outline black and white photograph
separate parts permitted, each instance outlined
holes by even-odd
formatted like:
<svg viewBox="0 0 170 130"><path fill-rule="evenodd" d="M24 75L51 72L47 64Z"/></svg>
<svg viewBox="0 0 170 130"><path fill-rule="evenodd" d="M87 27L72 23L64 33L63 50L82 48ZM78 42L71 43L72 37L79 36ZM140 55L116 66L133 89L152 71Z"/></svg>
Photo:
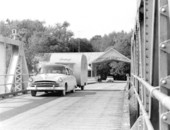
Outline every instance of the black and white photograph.
<svg viewBox="0 0 170 130"><path fill-rule="evenodd" d="M0 8L0 130L170 130L170 0L0 0L1 7Z"/></svg>

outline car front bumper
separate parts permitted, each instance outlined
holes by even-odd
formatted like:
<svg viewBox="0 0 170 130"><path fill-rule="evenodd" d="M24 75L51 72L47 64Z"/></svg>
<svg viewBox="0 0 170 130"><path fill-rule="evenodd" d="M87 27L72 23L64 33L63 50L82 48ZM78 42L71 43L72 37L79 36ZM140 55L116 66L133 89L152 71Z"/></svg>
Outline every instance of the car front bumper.
<svg viewBox="0 0 170 130"><path fill-rule="evenodd" d="M51 91L64 90L66 88L62 87L28 87L27 90L41 91Z"/></svg>

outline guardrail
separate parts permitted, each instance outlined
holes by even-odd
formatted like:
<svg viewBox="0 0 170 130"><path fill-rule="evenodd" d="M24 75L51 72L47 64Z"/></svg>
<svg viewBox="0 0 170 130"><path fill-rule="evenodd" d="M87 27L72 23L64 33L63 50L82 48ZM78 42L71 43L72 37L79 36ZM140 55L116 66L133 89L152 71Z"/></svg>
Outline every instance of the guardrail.
<svg viewBox="0 0 170 130"><path fill-rule="evenodd" d="M145 109L145 105L143 103L142 99L139 97L141 96L136 89L134 83L133 85L132 78L133 78L139 82L140 85L141 83L143 87L147 89L150 95L149 96L154 98L157 99L160 104L169 111L170 109L170 97L167 95L166 95L159 90L160 87L158 86L156 87L152 86L144 80L141 78L133 74L131 76L133 77L129 78L129 83L133 88L135 95L135 96L137 100L142 114L140 115L143 117L145 125L144 126L149 130L154 130L153 126L150 120L150 116L149 113L147 113ZM168 123L169 119L168 120L168 115L165 115L168 113L164 113L161 115L161 119ZM133 128L131 129L133 130ZM136 130L136 128L134 129ZM145 129L144 127L143 129Z"/></svg>
<svg viewBox="0 0 170 130"><path fill-rule="evenodd" d="M0 75L1 78L2 76L5 77L5 83L4 84L0 84L0 87L3 86L5 87L5 93L0 94L0 98L4 98L10 96L10 95L15 96L20 93L25 94L26 94L28 90L26 90L23 86L21 89L17 89L16 86L16 85L20 84L22 87L24 83L28 84L29 81L23 81L22 79L20 83L16 82L18 83L14 82L16 83L6 83L6 80L8 76L13 76L14 79L16 76L17 75L11 75L13 74L9 75L5 74L7 75ZM6 89L7 89L6 86L8 85L13 85L13 88L11 92L7 92ZM29 77L33 75L24 74L20 74L20 76L29 76Z"/></svg>
<svg viewBox="0 0 170 130"><path fill-rule="evenodd" d="M169 110L170 110L170 97L166 95L159 91L159 87L154 87L149 84L144 80L141 78L139 78L139 77L132 74L132 76L138 80L139 82L143 84L145 88L149 91L150 95L151 96L157 99L163 106Z"/></svg>

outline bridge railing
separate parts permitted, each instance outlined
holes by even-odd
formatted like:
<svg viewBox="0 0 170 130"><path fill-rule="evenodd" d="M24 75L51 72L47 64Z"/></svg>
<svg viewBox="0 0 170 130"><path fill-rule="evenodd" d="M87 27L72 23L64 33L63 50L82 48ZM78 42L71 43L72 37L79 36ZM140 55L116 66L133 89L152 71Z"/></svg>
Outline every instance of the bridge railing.
<svg viewBox="0 0 170 130"><path fill-rule="evenodd" d="M22 92L23 88L21 87L27 88L26 84L23 83L23 80L28 80L29 76L27 64L24 52L24 43L20 41L15 39L15 35L17 34L14 34L14 39L8 38L1 35L0 36L0 56L1 54L0 63L0 85L1 83L0 90L0 94L12 93L16 91L14 88L18 88L17 92L18 91L21 90ZM22 81L23 85L23 86L20 85ZM23 74L28 74L24 76ZM16 87L13 87L14 86Z"/></svg>
<svg viewBox="0 0 170 130"><path fill-rule="evenodd" d="M150 130L154 130L154 129L151 123L150 118L148 114L145 109L145 107L142 100L141 99L139 94L135 88L134 84L131 82L130 83L132 88L133 86L133 90L135 94L135 96L138 102L140 108L141 114L140 115L142 119L138 119L140 120L144 120L140 122L138 120L138 125L134 127L136 128L132 128L132 130L134 129L135 130L139 130L142 128L140 127Z"/></svg>
<svg viewBox="0 0 170 130"><path fill-rule="evenodd" d="M138 102L141 113L140 116L142 116L143 122L143 124L138 123L138 125L133 128L132 126L132 130L140 130L141 128L141 127L145 130L154 130L153 126L150 119L150 113L146 112L145 105L142 99L140 94L135 87L135 85L130 81L135 80L137 80L142 87L147 89L150 95L149 96L149 97L153 97L153 98L157 99L157 101L161 104L162 104L163 107L169 111L170 111L170 97L167 95L163 93L159 90L160 88L159 86L157 87L152 86L143 79L138 76L137 76L133 74L131 75L131 80L129 80L130 82L131 87L133 87L133 90L135 94L135 96ZM166 114L168 113L165 113L161 115L162 121L163 119L165 123L168 123L169 119L168 120L169 116L169 115ZM149 103L149 106L151 106L151 100Z"/></svg>
<svg viewBox="0 0 170 130"><path fill-rule="evenodd" d="M4 98L11 95L15 96L16 95L19 93L26 94L27 92L27 91L26 87L24 87L24 84L28 84L26 85L27 87L29 83L29 80L25 80L25 82L23 77L21 81L20 79L20 82L17 82L17 80L14 81L14 83L7 83L7 77L9 77L9 76L13 78L14 79L16 79L16 77L21 76L19 77L29 76L29 77L33 75L24 74L16 75L8 74L4 74L6 75L0 75L0 79L2 77L4 77L5 81L3 84L0 84L0 87L4 87L5 88L5 92L0 94L0 98ZM8 87L7 87L8 85L12 85L12 87L10 91L11 92L7 91Z"/></svg>
<svg viewBox="0 0 170 130"><path fill-rule="evenodd" d="M155 130L170 130L170 70L170 12L170 0L138 0L137 13L136 17L136 21L134 29L132 36L131 47L131 86L134 91L133 98L130 98L131 101L135 96L136 98L135 102L134 115L135 115L131 125L133 130L139 129L140 124L142 130L153 129L149 128L151 124ZM150 120L150 123L145 122Z"/></svg>
<svg viewBox="0 0 170 130"><path fill-rule="evenodd" d="M144 80L141 78L132 74L132 76L140 82L143 86L144 87L149 91L151 97L156 98L163 106L169 110L170 110L170 97L167 95L166 95L159 90L160 87L159 86L157 87L152 86Z"/></svg>

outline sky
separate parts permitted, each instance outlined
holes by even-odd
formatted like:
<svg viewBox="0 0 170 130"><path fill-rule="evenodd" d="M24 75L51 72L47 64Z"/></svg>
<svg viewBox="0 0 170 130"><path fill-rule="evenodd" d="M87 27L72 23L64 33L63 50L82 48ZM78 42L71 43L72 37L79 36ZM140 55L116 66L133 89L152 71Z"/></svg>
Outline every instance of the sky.
<svg viewBox="0 0 170 130"><path fill-rule="evenodd" d="M46 25L54 26L57 23L62 23L66 21L70 23L69 31L70 30L74 33L74 37L86 38L89 39L96 35L102 35L108 34L115 31L116 32L122 31L128 32L134 28L137 4L137 0L0 0L1 5L0 12L0 21L8 19L13 20L20 20L27 19L45 21Z"/></svg>

